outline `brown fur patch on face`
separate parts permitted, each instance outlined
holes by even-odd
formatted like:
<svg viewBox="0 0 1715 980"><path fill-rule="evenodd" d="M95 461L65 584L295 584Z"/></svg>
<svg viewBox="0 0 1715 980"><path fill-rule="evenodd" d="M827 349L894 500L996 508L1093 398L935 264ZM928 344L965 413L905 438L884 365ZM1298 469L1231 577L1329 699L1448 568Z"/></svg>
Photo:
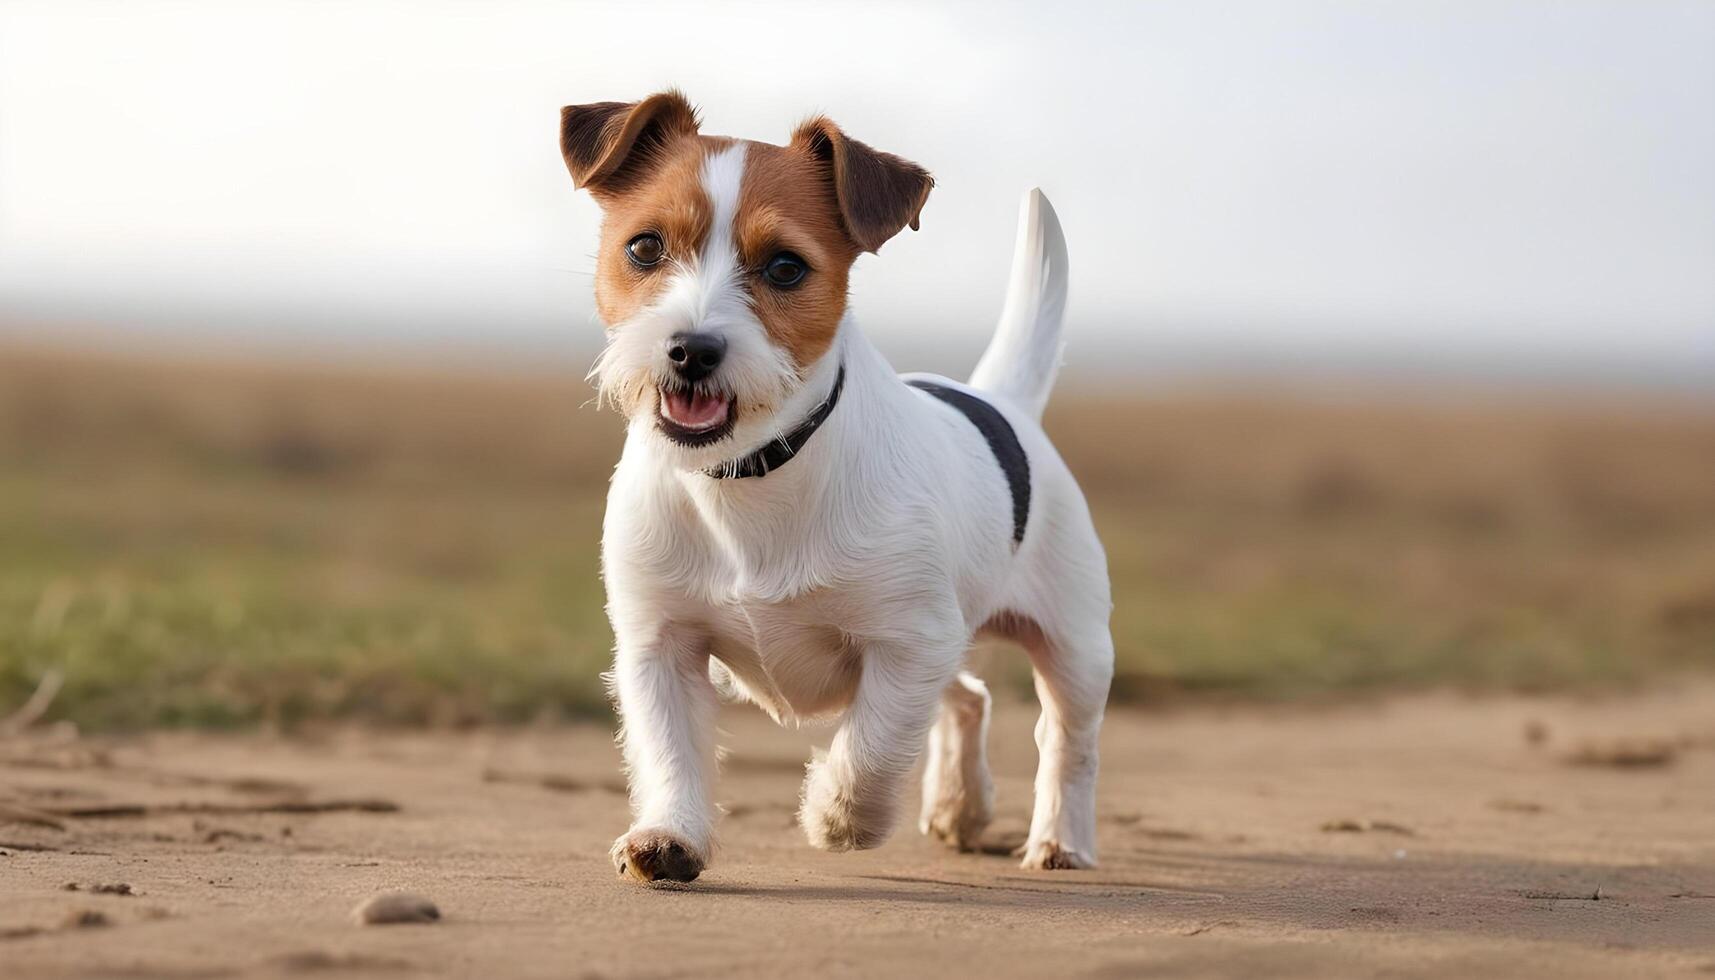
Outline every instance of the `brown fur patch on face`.
<svg viewBox="0 0 1715 980"><path fill-rule="evenodd" d="M712 205L701 183L702 162L709 155L731 145L731 139L687 135L660 149L655 165L622 193L603 196L604 217L595 276L596 311L609 327L620 323L651 302L667 283L676 264L694 262L703 247L712 221ZM649 231L662 236L666 258L651 268L639 268L629 258L625 248L634 237Z"/></svg>
<svg viewBox="0 0 1715 980"><path fill-rule="evenodd" d="M787 351L800 369L809 367L829 349L846 308L849 270L860 251L844 228L828 165L798 148L747 142L744 172L734 222L735 243L753 308L774 344ZM796 286L784 289L771 285L762 273L771 259L782 251L796 253L810 269Z"/></svg>

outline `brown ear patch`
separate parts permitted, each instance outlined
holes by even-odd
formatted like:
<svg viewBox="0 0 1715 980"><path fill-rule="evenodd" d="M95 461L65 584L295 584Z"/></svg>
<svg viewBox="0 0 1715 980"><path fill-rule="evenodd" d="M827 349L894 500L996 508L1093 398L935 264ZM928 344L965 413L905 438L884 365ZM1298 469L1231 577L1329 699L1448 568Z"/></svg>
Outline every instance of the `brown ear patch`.
<svg viewBox="0 0 1715 980"><path fill-rule="evenodd" d="M791 147L809 155L828 169L842 218L851 239L864 251L874 252L905 227L918 229L920 213L933 186L933 177L920 166L892 154L879 151L845 135L830 119L815 117L800 125L791 138Z"/></svg>
<svg viewBox="0 0 1715 980"><path fill-rule="evenodd" d="M604 102L563 107L561 123L561 148L565 163L576 185L599 195L618 193L659 162L668 148L680 138L697 135L699 123L694 109L682 94L672 89L634 103Z"/></svg>

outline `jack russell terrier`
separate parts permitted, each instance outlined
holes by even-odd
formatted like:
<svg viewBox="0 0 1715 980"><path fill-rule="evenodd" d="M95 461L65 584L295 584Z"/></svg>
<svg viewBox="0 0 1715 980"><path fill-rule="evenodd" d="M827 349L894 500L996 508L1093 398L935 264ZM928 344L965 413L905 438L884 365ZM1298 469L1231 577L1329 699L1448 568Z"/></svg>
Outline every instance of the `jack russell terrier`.
<svg viewBox="0 0 1715 980"><path fill-rule="evenodd" d="M838 731L807 768L798 820L813 846L838 851L876 847L890 835L909 774L926 746L920 830L964 851L974 848L994 808L985 750L991 699L983 682L962 669L974 636L1005 636L1028 650L1041 707L1034 812L1021 864L1028 869L1090 868L1095 862L1097 741L1113 667L1107 562L1079 487L1038 423L1060 362L1068 264L1061 228L1040 191L1025 195L1007 298L995 336L968 382L896 373L860 331L846 305L851 264L917 222L934 180L919 166L850 138L825 117L803 122L784 146L700 134L695 108L672 90L637 102L576 105L562 109L561 149L572 178L604 208L594 297L608 340L590 375L604 398L628 416L628 437L610 487L602 541L603 572L617 651L610 684L620 712L633 822L610 852L619 873L643 881L696 879L715 848L716 708L722 697L752 701L781 724L837 715Z"/></svg>

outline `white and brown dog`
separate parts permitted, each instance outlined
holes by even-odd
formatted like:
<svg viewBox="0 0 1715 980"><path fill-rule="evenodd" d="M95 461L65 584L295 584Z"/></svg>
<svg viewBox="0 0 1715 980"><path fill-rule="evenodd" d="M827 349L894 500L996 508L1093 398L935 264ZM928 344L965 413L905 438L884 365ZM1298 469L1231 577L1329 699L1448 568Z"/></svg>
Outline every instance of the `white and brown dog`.
<svg viewBox="0 0 1715 980"><path fill-rule="evenodd" d="M799 820L812 845L831 850L876 847L891 834L906 779L927 743L920 829L968 850L991 818L993 794L984 751L991 698L982 682L962 669L972 637L985 632L1015 639L1029 651L1043 712L1035 732L1041 756L1024 868L1085 868L1095 863L1097 741L1112 670L1107 563L1080 490L1038 423L1059 363L1068 260L1057 219L1039 191L1026 195L1006 305L996 335L968 383L894 373L847 312L848 272L855 259L917 223L933 181L920 167L852 139L823 117L801 124L785 147L700 134L695 109L676 91L638 101L565 107L560 140L569 172L605 209L594 295L609 338L591 376L629 419L627 443L611 484L602 543L604 577L617 648L612 683L621 715L634 819L611 851L619 872L644 881L696 879L715 847L716 704L723 695L753 701L781 723L838 715L831 747L808 765Z"/></svg>

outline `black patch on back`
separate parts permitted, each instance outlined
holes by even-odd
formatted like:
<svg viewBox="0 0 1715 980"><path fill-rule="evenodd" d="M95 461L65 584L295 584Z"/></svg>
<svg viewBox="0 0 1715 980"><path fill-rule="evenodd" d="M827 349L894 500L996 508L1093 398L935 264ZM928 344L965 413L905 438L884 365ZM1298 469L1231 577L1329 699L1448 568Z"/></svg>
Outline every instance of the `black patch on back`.
<svg viewBox="0 0 1715 980"><path fill-rule="evenodd" d="M1003 415L988 402L964 391L924 379L913 379L905 382L910 386L917 388L956 408L970 420L984 437L997 461L1008 484L1013 503L1014 543L1021 543L1024 537L1030 506L1031 490L1028 458L1013 429Z"/></svg>

